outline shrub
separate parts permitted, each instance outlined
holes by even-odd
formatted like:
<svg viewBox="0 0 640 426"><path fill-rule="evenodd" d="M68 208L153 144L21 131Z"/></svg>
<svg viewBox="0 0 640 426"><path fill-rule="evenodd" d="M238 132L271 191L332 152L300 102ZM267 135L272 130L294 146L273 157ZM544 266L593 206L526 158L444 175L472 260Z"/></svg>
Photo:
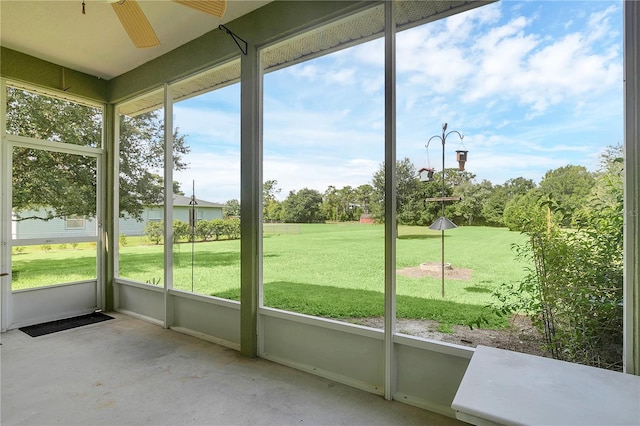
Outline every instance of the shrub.
<svg viewBox="0 0 640 426"><path fill-rule="evenodd" d="M623 269L623 198L621 180L610 179L605 196L596 193L588 206L577 213L576 230L561 230L550 218L555 216L550 212L545 218L535 214L532 220L524 224L523 231L529 238L528 244L516 248L519 256L531 260L533 266L526 277L516 285L503 285L493 295L498 299L493 308L500 313L524 312L531 316L532 320L544 333L547 348L554 358L600 367L618 370L622 369ZM547 199L541 207L550 209L552 205Z"/></svg>
<svg viewBox="0 0 640 426"><path fill-rule="evenodd" d="M241 231L240 228L240 219L235 218L231 218L224 221L224 234L227 235L228 239L236 239L240 238Z"/></svg>
<svg viewBox="0 0 640 426"><path fill-rule="evenodd" d="M196 225L196 229L195 232L196 236L202 240L207 241L211 239L214 235L214 227L212 221L208 220L199 220Z"/></svg>
<svg viewBox="0 0 640 426"><path fill-rule="evenodd" d="M189 240L191 235L191 231L190 227L188 223L180 220L174 220L173 225L173 242L176 243L182 240Z"/></svg>
<svg viewBox="0 0 640 426"><path fill-rule="evenodd" d="M163 230L164 226L163 222L150 221L145 225L144 230L146 236L152 243L156 244L160 244L163 240L164 234Z"/></svg>

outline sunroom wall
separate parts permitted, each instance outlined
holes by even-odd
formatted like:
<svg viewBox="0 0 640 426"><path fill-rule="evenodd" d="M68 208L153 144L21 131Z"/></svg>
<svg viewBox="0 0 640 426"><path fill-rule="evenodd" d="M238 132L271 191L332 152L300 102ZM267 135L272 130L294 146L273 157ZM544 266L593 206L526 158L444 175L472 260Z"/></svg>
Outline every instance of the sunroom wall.
<svg viewBox="0 0 640 426"><path fill-rule="evenodd" d="M261 324L259 351L265 357L380 394L383 384L381 366L386 362L382 343L385 337L383 332L265 308L257 309L255 288L250 289L248 297L243 290L243 299L253 305L240 316L240 306L232 303L223 304L192 296L184 296L174 291L165 292L132 286L127 288L132 297L126 301L119 301L111 286L106 286L107 307L117 307L188 333L240 349L241 334L249 334L249 346L257 331L257 321ZM112 104L132 97L238 57L238 48L225 32L214 30L198 39L138 68L107 82L72 70L67 70L66 79L70 94L110 104L107 109L107 125L108 153L113 146L115 113ZM469 349L392 335L395 358L393 375L398 384L392 396L415 405L452 415L450 404L473 351ZM640 162L638 140L638 29L640 25L640 7L628 1L625 9L627 73L626 128L627 176L626 197L629 202L627 210L626 261L632 264L626 268L626 302L628 325L632 326L627 332L627 371L637 374L640 369L637 320L638 316L638 186L636 178ZM296 33L371 6L370 2L275 2L226 25L249 42L251 59L243 64L243 76L259 76L258 46L264 46ZM60 66L2 47L2 77L60 91ZM354 340L371 347L369 363L350 370L341 353L351 353ZM252 133L247 143L260 143L260 122L254 121L246 124ZM166 315L165 308L167 299L178 298L179 312ZM262 180L259 171L257 176L250 175L254 182L248 193L255 200L259 200L257 182ZM243 89L257 90L261 86L257 80L243 81ZM136 312L134 301L149 298L144 312ZM284 337L290 331L311 344L306 346L299 340L293 342ZM113 282L112 265L107 255L107 282ZM201 326L199 313L211 315L208 325ZM256 251L258 229L251 230L257 236L247 243ZM252 219L258 223L260 209L253 205ZM113 170L115 156L107 156L108 170ZM314 361L314 346L326 355ZM256 118L256 105L246 105L243 97L243 108L254 108L251 117ZM242 162L254 162L261 157L251 156L247 159L243 154ZM107 199L112 199L111 184L107 184ZM257 346L245 353L249 355L259 350ZM248 260L243 253L243 265ZM106 178L113 183L114 176ZM220 330L210 324L220 325ZM251 279L260 280L255 274Z"/></svg>
<svg viewBox="0 0 640 426"><path fill-rule="evenodd" d="M455 415L450 406L473 350L455 345L442 345L417 339L401 338L391 333L314 317L263 307L261 296L262 269L261 242L262 152L261 94L263 66L259 60L261 49L311 29L315 30L342 17L365 10L381 3L313 2L276 2L227 25L249 43L248 56L243 56L228 35L220 31L213 31L197 40L112 81L112 101L152 90L167 82L173 83L241 56L242 152L242 186L241 190L242 222L242 278L241 303L187 294L169 289L162 298L158 290L115 280L116 309L148 319L171 328L240 350L244 355L262 357L393 399L399 400L450 416Z"/></svg>

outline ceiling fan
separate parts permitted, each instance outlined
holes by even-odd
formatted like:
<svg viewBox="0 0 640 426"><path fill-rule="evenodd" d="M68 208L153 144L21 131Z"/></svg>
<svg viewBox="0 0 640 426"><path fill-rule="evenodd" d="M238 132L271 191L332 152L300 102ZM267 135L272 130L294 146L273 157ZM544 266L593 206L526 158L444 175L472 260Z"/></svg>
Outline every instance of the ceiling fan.
<svg viewBox="0 0 640 426"><path fill-rule="evenodd" d="M152 27L141 8L136 0L111 0L110 2L117 16L125 30L135 46L139 48L151 47L159 45L160 43ZM171 0L180 4L217 17L222 17L226 9L226 0ZM85 12L85 1L83 0L83 15Z"/></svg>

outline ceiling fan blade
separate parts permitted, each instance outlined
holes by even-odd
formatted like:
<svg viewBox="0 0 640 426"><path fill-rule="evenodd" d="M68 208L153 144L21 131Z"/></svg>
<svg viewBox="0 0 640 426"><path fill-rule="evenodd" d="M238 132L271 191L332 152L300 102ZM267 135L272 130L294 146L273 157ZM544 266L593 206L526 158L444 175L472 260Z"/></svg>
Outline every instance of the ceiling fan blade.
<svg viewBox="0 0 640 426"><path fill-rule="evenodd" d="M159 45L160 43L154 31L139 5L135 0L126 0L111 4L119 20L135 46L139 48L151 47Z"/></svg>
<svg viewBox="0 0 640 426"><path fill-rule="evenodd" d="M226 0L173 0L179 3L205 13L218 17L222 17L226 10Z"/></svg>

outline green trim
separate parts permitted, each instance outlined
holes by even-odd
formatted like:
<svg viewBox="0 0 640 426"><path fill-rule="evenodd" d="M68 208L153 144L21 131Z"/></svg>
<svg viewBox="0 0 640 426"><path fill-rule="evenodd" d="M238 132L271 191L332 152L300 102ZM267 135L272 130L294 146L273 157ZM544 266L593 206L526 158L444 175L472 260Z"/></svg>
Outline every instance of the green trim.
<svg viewBox="0 0 640 426"><path fill-rule="evenodd" d="M241 284L240 353L247 357L258 357L258 308L260 304L259 290L261 280L262 238L262 175L261 110L262 91L259 53L254 45L249 44L247 56L242 56L241 69L241 232Z"/></svg>
<svg viewBox="0 0 640 426"><path fill-rule="evenodd" d="M99 103L105 103L108 97L109 83L105 80L46 61L28 55L5 47L0 47L0 75L10 80L40 87L47 90L67 93L71 96L83 98ZM63 77L64 69L64 85L66 90L62 89Z"/></svg>
<svg viewBox="0 0 640 426"><path fill-rule="evenodd" d="M638 97L640 93L640 56L639 52L640 44L640 31L637 26L640 22L640 4L633 1L624 1L624 49L625 67L624 71L625 145L625 188L624 201L625 205L624 268L624 372L640 376L640 213L640 171L640 101Z"/></svg>
<svg viewBox="0 0 640 426"><path fill-rule="evenodd" d="M118 235L115 234L115 225L114 204L115 194L114 192L116 175L115 170L116 155L112 155L115 151L115 139L114 134L115 124L115 110L113 105L107 105L105 112L105 121L104 125L105 131L105 158L103 162L104 166L104 177L103 181L105 186L104 190L105 198L103 208L103 215L104 221L103 226L104 232L103 251L102 249L103 262L104 308L107 311L111 311L115 308L114 303L114 282L115 260L114 255L118 242Z"/></svg>

